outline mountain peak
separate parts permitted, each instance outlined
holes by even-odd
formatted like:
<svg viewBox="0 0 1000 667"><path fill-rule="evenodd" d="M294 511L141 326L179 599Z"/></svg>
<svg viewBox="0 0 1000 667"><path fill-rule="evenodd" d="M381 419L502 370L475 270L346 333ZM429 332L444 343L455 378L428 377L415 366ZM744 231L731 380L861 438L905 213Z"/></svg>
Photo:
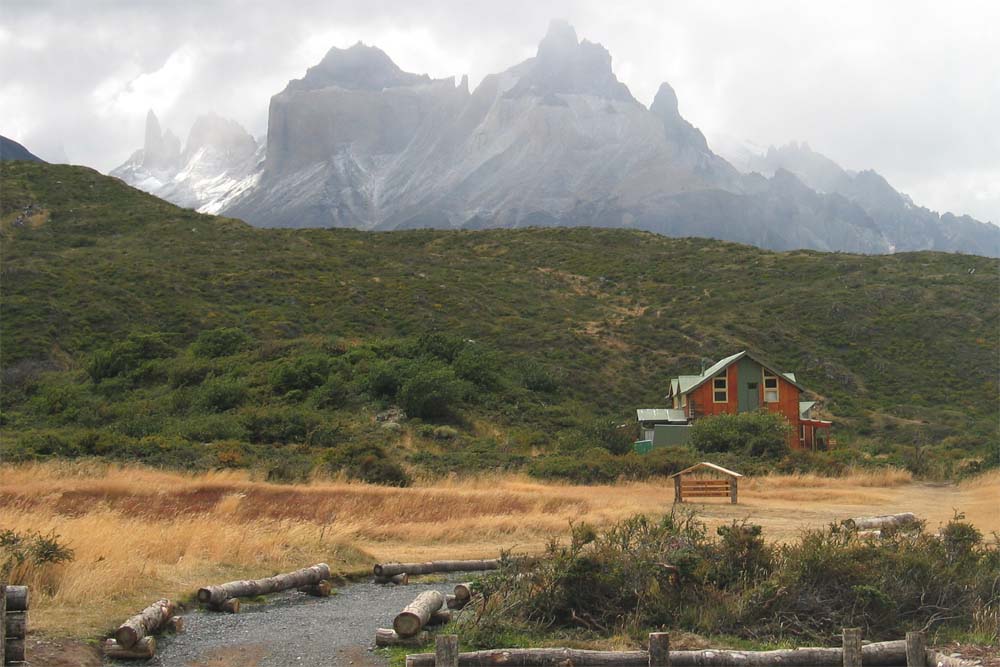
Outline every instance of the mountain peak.
<svg viewBox="0 0 1000 667"><path fill-rule="evenodd" d="M537 57L541 58L550 57L557 57L561 55L570 53L578 47L579 41L575 29L567 21L560 19L555 19L550 22L547 33L538 45Z"/></svg>
<svg viewBox="0 0 1000 667"><path fill-rule="evenodd" d="M406 72L399 68L386 53L377 47L366 45L360 41L346 49L332 47L318 64L309 68L302 79L292 80L289 84L287 90L314 90L331 87L337 87L355 90L380 90L387 88L416 85L430 82L430 77Z"/></svg>
<svg viewBox="0 0 1000 667"><path fill-rule="evenodd" d="M650 108L651 111L662 117L673 116L679 116L678 103L678 99L676 93L672 87L668 82L662 82L654 98L654 100Z"/></svg>
<svg viewBox="0 0 1000 667"><path fill-rule="evenodd" d="M617 79L612 69L611 55L602 45L585 40L579 41L575 29L565 20L554 20L550 24L546 34L539 44L536 56L514 67L511 71L519 75L518 83L507 95L511 97L534 96L550 99L560 94L577 94L590 95L619 101L636 102L628 88Z"/></svg>

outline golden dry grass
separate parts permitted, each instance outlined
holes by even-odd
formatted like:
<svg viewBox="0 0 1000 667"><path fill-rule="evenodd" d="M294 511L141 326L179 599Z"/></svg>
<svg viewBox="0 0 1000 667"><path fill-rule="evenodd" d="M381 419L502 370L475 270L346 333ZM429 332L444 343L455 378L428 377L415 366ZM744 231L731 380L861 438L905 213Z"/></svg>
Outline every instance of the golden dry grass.
<svg viewBox="0 0 1000 667"><path fill-rule="evenodd" d="M186 475L145 468L66 463L0 466L0 527L58 533L77 553L73 563L23 574L34 591L33 627L48 633L87 636L102 633L158 596L185 597L204 584L264 575L325 560L341 572L366 568L374 561L493 556L505 548L534 552L566 532L570 520L605 524L633 514L668 512L673 500L673 487L667 480L588 487L541 483L519 476L443 480L403 490L328 479L294 487L254 482L243 471ZM828 478L806 475L764 477L742 481L739 506L722 500L691 504L709 525L744 519L761 524L772 539L787 540L806 528L857 515L911 511L926 519L932 529L960 510L985 533L1000 529L1000 472L957 485L930 485L913 482L906 472L889 471Z"/></svg>

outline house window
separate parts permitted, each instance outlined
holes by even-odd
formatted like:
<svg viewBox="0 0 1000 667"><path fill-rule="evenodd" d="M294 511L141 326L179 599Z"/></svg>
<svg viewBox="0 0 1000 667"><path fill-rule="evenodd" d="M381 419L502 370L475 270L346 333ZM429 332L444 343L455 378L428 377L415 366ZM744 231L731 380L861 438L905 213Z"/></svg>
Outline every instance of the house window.
<svg viewBox="0 0 1000 667"><path fill-rule="evenodd" d="M778 377L774 375L770 374L765 371L763 375L764 387L764 402L769 403L778 402L779 398Z"/></svg>
<svg viewBox="0 0 1000 667"><path fill-rule="evenodd" d="M801 444L805 446L805 428L806 428L804 424L803 424L801 425L800 426L800 434L799 439Z"/></svg>
<svg viewBox="0 0 1000 667"><path fill-rule="evenodd" d="M725 373L723 373L713 379L713 399L715 403L724 403L728 402L727 379Z"/></svg>

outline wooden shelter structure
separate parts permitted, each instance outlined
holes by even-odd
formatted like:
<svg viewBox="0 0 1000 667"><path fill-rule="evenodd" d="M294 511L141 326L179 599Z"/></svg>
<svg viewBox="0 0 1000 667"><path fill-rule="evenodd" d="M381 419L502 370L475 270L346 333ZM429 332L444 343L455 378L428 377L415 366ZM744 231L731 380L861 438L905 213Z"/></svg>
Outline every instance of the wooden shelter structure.
<svg viewBox="0 0 1000 667"><path fill-rule="evenodd" d="M689 498L720 497L729 497L732 504L736 504L738 500L738 480L744 475L708 462L701 462L670 476L674 480L675 490L675 502L682 503ZM694 478L693 473L704 468L712 473L723 475L722 479L712 479Z"/></svg>

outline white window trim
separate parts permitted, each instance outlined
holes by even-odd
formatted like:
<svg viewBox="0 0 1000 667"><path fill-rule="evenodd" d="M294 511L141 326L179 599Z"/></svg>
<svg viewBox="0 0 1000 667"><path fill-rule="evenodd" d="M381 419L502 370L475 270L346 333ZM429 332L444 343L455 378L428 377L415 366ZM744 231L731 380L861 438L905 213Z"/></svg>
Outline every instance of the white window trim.
<svg viewBox="0 0 1000 667"><path fill-rule="evenodd" d="M726 371L723 370L722 377L716 376L712 377L712 383L713 403L718 404L723 404L728 403L728 376ZM725 400L720 401L716 399L716 392L725 392ZM715 384L717 380L722 380L725 385L722 389L717 388Z"/></svg>
<svg viewBox="0 0 1000 667"><path fill-rule="evenodd" d="M764 403L776 403L780 402L780 380L778 375L769 374L767 370L762 369L762 382ZM767 380L771 378L775 378L775 386L772 390L767 387ZM774 400L772 401L768 400L768 391L774 391Z"/></svg>

